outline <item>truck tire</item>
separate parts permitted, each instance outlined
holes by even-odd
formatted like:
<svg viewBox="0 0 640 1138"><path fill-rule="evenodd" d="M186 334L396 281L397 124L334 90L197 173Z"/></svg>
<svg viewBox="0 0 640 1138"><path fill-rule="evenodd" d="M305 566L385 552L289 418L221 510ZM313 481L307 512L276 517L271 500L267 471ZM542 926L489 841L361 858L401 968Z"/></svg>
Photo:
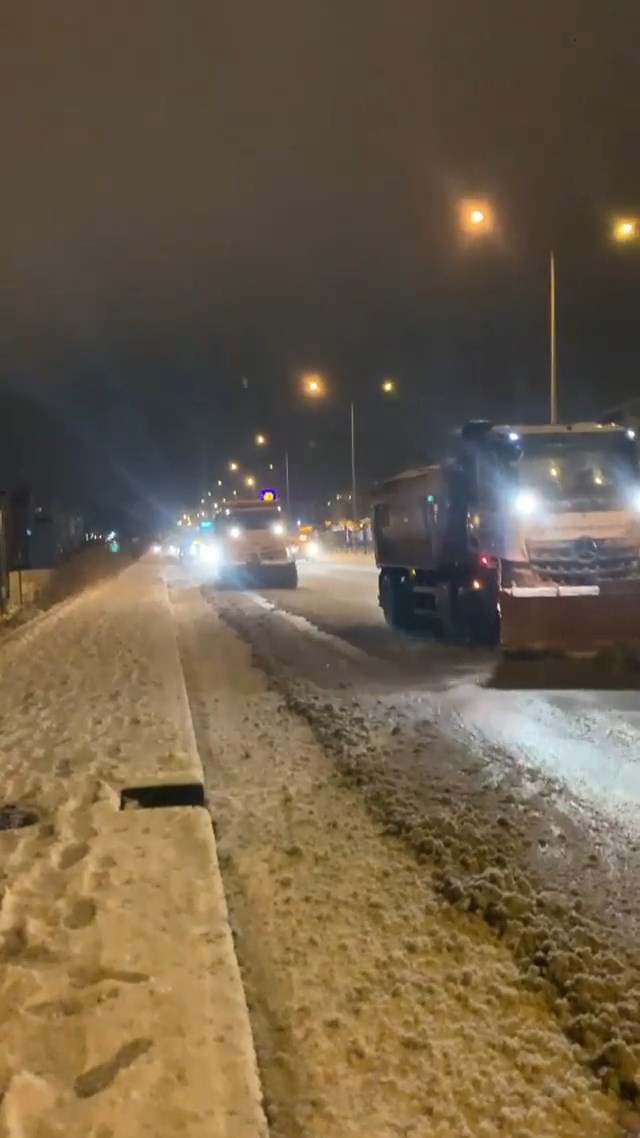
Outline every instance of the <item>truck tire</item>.
<svg viewBox="0 0 640 1138"><path fill-rule="evenodd" d="M379 593L380 603L386 623L392 628L403 631L411 631L415 626L415 615L413 598L407 582L407 577L400 573L392 573L383 571L380 575L379 582Z"/></svg>

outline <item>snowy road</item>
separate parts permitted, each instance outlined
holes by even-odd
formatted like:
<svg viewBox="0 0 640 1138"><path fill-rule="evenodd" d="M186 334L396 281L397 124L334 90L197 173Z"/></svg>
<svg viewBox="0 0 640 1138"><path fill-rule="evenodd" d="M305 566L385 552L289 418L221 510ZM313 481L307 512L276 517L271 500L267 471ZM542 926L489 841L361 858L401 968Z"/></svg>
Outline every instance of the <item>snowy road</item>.
<svg viewBox="0 0 640 1138"><path fill-rule="evenodd" d="M436 889L455 906L484 918L508 947L528 983L545 996L580 1057L624 1101L638 1102L638 1062L640 1055L640 833L636 816L640 792L640 727L635 690L615 690L616 676L607 677L611 689L566 690L525 687L529 674L496 675L497 660L491 654L405 637L384 627L377 608L374 568L355 563L302 565L298 592L220 592L205 583L203 592L212 609L251 647L254 661L296 716L306 722L347 785L355 788L386 832L399 836L434 877Z"/></svg>
<svg viewBox="0 0 640 1138"><path fill-rule="evenodd" d="M461 738L470 736L482 746L503 748L518 761L566 783L576 795L587 797L634 828L640 825L640 676L624 676L625 690L616 689L616 676L604 676L605 687L578 690L566 686L584 678L575 672L532 672L523 665L499 671L494 653L439 644L429 639L413 639L386 628L378 606L375 566L355 558L353 562L302 564L298 592L262 594L279 608L305 618L312 626L330 633L370 657L368 667L403 690L437 692L442 727ZM555 690L541 686L550 681L561 684ZM585 668L587 681L593 684L593 677ZM382 671L373 661L385 662Z"/></svg>
<svg viewBox="0 0 640 1138"><path fill-rule="evenodd" d="M418 856L406 838L402 772L393 768L379 724L367 722L346 672L357 660L349 651L326 669L330 643L285 620L283 640L277 614L246 596L213 593L183 580L172 587L183 666L257 1048L271 1138L495 1138L503 1133L511 1138L614 1138L627 1133L619 1076L607 1059L596 1075L548 1001L540 974L522 975L515 939L530 936L541 953L550 931L541 906L537 931L526 927L529 899L523 895L524 881L504 859L493 866L499 877L477 876L475 906L451 905L436 847L427 850L426 833ZM498 933L489 908L508 883L509 928ZM325 685L290 679L315 656ZM434 766L428 777L431 794L443 804L446 789ZM468 856L485 857L473 833L462 835ZM628 1062L622 1026L610 1059ZM309 661L294 640L311 640ZM424 757L434 749L423 736Z"/></svg>

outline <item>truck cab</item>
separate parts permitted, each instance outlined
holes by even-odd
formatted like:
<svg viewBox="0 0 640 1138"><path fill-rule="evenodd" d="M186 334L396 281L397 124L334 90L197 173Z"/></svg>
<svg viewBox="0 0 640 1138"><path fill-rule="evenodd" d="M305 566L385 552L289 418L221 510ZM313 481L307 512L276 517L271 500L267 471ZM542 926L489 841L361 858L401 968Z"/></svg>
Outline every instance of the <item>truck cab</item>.
<svg viewBox="0 0 640 1138"><path fill-rule="evenodd" d="M240 501L220 511L216 517L212 542L215 552L216 574L220 584L236 584L249 583L280 588L297 588L297 569L292 539L285 516L277 502L245 501Z"/></svg>
<svg viewBox="0 0 640 1138"><path fill-rule="evenodd" d="M380 602L389 623L410 629L420 617L433 616L473 638L495 637L500 629L501 597L525 589L532 593L588 590L592 594L640 586L640 469L635 431L611 424L585 423L558 425L497 426L483 421L469 423L458 432L448 455L439 465L406 472L379 487L374 503L374 540L380 575Z"/></svg>

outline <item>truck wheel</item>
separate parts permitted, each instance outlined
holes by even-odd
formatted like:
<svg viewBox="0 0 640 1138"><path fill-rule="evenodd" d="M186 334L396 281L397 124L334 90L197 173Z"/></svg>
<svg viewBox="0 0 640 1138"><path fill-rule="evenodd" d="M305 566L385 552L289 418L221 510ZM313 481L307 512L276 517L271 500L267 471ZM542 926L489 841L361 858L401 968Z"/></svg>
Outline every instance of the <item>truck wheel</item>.
<svg viewBox="0 0 640 1138"><path fill-rule="evenodd" d="M411 631L415 625L415 616L412 596L406 584L406 578L400 575L385 573L381 573L379 583L379 591L380 603L386 623L392 628L404 631Z"/></svg>

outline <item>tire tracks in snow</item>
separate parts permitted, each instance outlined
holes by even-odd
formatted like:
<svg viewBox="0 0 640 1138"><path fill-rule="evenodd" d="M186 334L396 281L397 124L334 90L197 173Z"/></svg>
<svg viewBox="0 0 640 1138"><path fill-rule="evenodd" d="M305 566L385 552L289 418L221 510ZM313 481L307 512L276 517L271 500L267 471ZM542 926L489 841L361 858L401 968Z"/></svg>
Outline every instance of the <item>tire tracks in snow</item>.
<svg viewBox="0 0 640 1138"><path fill-rule="evenodd" d="M591 879L612 880L589 851L588 818L568 826L566 815L554 810L544 786L541 793L521 795L517 768L500 783L482 758L442 735L427 707L421 723L410 723L400 695L387 700L371 692L371 670L362 678L338 651L328 661L316 639L306 644L304 632L274 610L259 612L248 597L209 597L228 623L251 646L256 662L284 698L289 709L307 721L349 787L357 787L373 817L409 846L444 898L454 906L482 917L513 955L520 968L524 987L545 997L580 1061L595 1073L608 1093L633 1108L638 1106L638 1062L640 1055L640 954L624 923L638 920L634 903L619 890L613 907L590 884ZM569 874L558 866L574 857Z"/></svg>

